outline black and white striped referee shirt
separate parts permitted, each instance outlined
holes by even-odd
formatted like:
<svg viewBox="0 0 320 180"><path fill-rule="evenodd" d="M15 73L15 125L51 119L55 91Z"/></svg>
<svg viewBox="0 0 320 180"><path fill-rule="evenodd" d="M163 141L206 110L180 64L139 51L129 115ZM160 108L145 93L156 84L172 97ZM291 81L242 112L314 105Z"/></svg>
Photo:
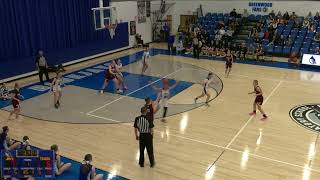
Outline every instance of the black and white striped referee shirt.
<svg viewBox="0 0 320 180"><path fill-rule="evenodd" d="M145 115L140 115L142 116L139 116L135 118L134 127L138 129L140 133L151 133L151 130L154 126L152 121L148 121Z"/></svg>

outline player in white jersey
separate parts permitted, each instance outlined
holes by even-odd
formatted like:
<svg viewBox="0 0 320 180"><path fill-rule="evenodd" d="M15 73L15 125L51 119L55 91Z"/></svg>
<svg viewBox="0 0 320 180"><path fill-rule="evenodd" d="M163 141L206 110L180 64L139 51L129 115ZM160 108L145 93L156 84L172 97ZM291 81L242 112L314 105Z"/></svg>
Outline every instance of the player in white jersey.
<svg viewBox="0 0 320 180"><path fill-rule="evenodd" d="M154 90L158 92L158 98L160 102L159 104L163 107L163 111L162 122L166 122L166 117L168 109L170 96L170 91L178 85L179 81L177 81L174 85L170 86L169 83L168 79L165 79L165 77L162 81L163 83L163 87L161 88L159 88L153 85L151 85ZM160 108L159 106L158 108Z"/></svg>
<svg viewBox="0 0 320 180"><path fill-rule="evenodd" d="M54 104L55 108L59 108L60 104L60 100L62 96L62 92L63 80L61 73L58 71L56 74L56 76L53 80L51 84L51 91L53 92L54 98Z"/></svg>
<svg viewBox="0 0 320 180"><path fill-rule="evenodd" d="M201 97L207 96L205 104L206 102L207 106L210 99L211 95L208 90L209 89L209 85L212 81L213 73L210 72L207 77L203 82L203 86L202 93L199 97L198 95L194 100L195 100L195 104L199 98L203 98Z"/></svg>
<svg viewBox="0 0 320 180"><path fill-rule="evenodd" d="M116 78L118 81L119 92L124 92L122 91L128 89L124 82L124 77L122 73L122 64L120 59L119 59L115 61L117 62L116 63L115 67L116 75L115 73Z"/></svg>
<svg viewBox="0 0 320 180"><path fill-rule="evenodd" d="M150 57L149 48L147 47L145 47L142 59L143 60L142 64L143 62L141 74L142 76L148 68L149 66L149 61Z"/></svg>

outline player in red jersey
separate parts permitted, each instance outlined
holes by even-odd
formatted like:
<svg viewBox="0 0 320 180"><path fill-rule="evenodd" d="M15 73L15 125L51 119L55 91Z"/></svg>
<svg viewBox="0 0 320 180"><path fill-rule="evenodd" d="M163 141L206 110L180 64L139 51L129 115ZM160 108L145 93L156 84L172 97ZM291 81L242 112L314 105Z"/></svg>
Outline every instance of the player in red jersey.
<svg viewBox="0 0 320 180"><path fill-rule="evenodd" d="M233 57L232 53L231 53L230 49L227 49L225 57L226 61L225 77L228 77L230 73L232 68L232 64L234 60Z"/></svg>
<svg viewBox="0 0 320 180"><path fill-rule="evenodd" d="M11 116L14 114L16 115L16 119L18 119L21 111L20 103L23 98L23 97L20 93L20 87L18 83L15 83L14 88L10 93L11 98L12 102L13 110L11 111L8 119L11 120Z"/></svg>
<svg viewBox="0 0 320 180"><path fill-rule="evenodd" d="M255 80L253 81L254 91L247 94L255 94L256 97L253 103L253 112L250 113L251 116L256 115L256 109L257 107L259 111L260 111L263 116L262 120L267 119L267 116L261 106L262 106L264 98L263 99L263 94L261 89L258 84L258 80Z"/></svg>
<svg viewBox="0 0 320 180"><path fill-rule="evenodd" d="M116 71L116 64L115 60L112 60L110 65L109 66L107 71L106 72L104 82L102 87L100 91L101 94L105 93L104 92L104 90L107 86L109 82L110 81L112 80L116 86L117 90L117 93L121 93L118 86L119 84L119 83L116 77L117 72Z"/></svg>

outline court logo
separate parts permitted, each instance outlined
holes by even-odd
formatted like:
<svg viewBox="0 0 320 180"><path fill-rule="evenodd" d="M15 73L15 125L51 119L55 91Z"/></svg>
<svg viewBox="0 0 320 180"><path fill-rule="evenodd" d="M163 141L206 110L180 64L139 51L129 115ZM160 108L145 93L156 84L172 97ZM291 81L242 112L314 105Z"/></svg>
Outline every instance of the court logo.
<svg viewBox="0 0 320 180"><path fill-rule="evenodd" d="M308 104L306 105L301 105L297 106L290 110L290 115L293 120L298 124L308 129L313 131L320 132L320 104Z"/></svg>
<svg viewBox="0 0 320 180"><path fill-rule="evenodd" d="M309 60L310 64L316 64L316 59L312 56Z"/></svg>

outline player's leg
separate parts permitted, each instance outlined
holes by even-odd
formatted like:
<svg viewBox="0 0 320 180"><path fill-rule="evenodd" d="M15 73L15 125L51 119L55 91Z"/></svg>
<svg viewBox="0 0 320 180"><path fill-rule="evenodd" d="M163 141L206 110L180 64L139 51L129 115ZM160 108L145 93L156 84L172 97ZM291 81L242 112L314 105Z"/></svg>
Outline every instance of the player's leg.
<svg viewBox="0 0 320 180"><path fill-rule="evenodd" d="M206 99L206 104L208 104L211 97L211 95L208 91L206 94L207 98Z"/></svg>
<svg viewBox="0 0 320 180"><path fill-rule="evenodd" d="M60 100L62 96L62 92L63 91L59 90L57 92L58 95L57 100L57 105L60 106Z"/></svg>
<svg viewBox="0 0 320 180"><path fill-rule="evenodd" d="M262 108L262 102L261 104L257 104L257 107L260 112L263 116L262 120L263 119L266 119L267 117L267 116Z"/></svg>
<svg viewBox="0 0 320 180"><path fill-rule="evenodd" d="M101 95L103 93L105 88L107 87L109 81L106 77L106 79L104 79L104 81L100 91Z"/></svg>
<svg viewBox="0 0 320 180"><path fill-rule="evenodd" d="M16 119L19 119L20 111L20 105L13 111L15 111Z"/></svg>
<svg viewBox="0 0 320 180"><path fill-rule="evenodd" d="M257 104L255 100L253 103L253 111L250 113L248 114L251 115L251 116L256 114L256 108Z"/></svg>
<svg viewBox="0 0 320 180"><path fill-rule="evenodd" d="M167 106L164 106L163 110L163 114L162 119L161 121L164 122L166 122L166 119L168 108Z"/></svg>
<svg viewBox="0 0 320 180"><path fill-rule="evenodd" d="M58 102L57 104L58 100L58 93L55 89L53 93L54 97L54 104L55 108L58 108Z"/></svg>
<svg viewBox="0 0 320 180"><path fill-rule="evenodd" d="M205 96L205 93L203 91L202 94L198 96L194 99L194 100L196 104L197 100Z"/></svg>

